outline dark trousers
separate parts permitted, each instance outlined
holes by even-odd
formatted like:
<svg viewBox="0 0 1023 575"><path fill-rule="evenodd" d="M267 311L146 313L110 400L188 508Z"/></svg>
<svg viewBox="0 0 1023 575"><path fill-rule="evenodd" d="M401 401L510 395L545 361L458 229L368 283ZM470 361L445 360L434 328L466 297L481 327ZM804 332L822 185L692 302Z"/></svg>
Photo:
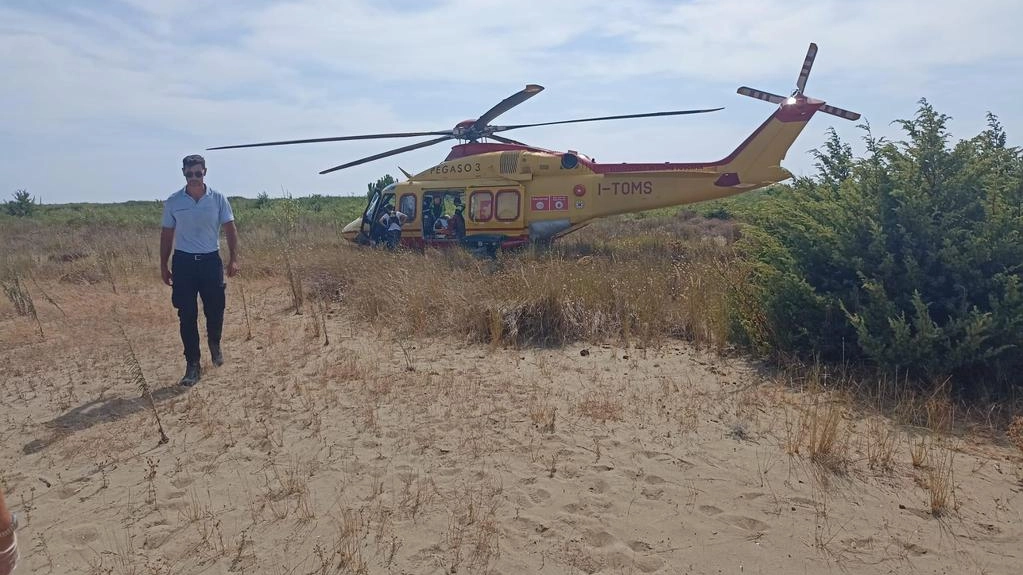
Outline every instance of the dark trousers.
<svg viewBox="0 0 1023 575"><path fill-rule="evenodd" d="M402 230L390 230L392 231L387 231L386 242L388 249L393 250L397 248L401 240Z"/></svg>
<svg viewBox="0 0 1023 575"><path fill-rule="evenodd" d="M206 319L208 345L215 346L220 345L226 299L223 264L218 252L206 254L192 254L175 250L172 259L172 303L178 311L181 338L184 348L184 354L188 362L198 362L201 356L199 340L197 295L202 298L204 314Z"/></svg>

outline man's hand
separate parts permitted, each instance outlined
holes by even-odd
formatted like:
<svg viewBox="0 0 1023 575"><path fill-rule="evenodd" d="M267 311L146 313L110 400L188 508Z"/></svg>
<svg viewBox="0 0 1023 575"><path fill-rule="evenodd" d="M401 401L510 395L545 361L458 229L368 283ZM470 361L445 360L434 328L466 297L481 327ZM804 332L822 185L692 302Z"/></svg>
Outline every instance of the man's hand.
<svg viewBox="0 0 1023 575"><path fill-rule="evenodd" d="M173 279L171 271L164 265L161 269L161 273L162 279L165 284L169 286L173 286Z"/></svg>
<svg viewBox="0 0 1023 575"><path fill-rule="evenodd" d="M239 266L237 262L232 260L228 263L226 272L228 277L233 277L237 274L239 270Z"/></svg>

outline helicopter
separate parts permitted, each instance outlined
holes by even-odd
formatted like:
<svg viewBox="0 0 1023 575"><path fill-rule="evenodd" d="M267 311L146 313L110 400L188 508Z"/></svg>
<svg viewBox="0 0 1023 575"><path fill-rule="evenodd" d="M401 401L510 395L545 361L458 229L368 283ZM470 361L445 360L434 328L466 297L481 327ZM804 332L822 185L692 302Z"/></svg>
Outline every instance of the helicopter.
<svg viewBox="0 0 1023 575"><path fill-rule="evenodd" d="M414 175L399 167L408 180L391 184L369 196L364 213L342 229L342 236L363 245L384 243L388 218L403 213L400 245L411 248L463 246L472 251L488 255L533 243L544 243L565 236L602 217L698 202L740 194L789 179L793 175L779 164L792 144L815 113L820 112L855 121L861 115L806 96L803 92L817 53L817 45L811 42L791 95L783 96L743 86L736 93L778 105L774 112L729 155L718 161L686 163L599 163L576 151L557 152L533 146L498 134L514 129L575 123L709 113L723 108L680 110L576 119L527 124L495 125L490 122L545 89L534 83L503 100L474 120L464 120L448 130L372 134L257 143L207 148L214 150L355 140L436 136L432 139L396 148L323 170L321 175L451 140L458 142L442 162Z"/></svg>

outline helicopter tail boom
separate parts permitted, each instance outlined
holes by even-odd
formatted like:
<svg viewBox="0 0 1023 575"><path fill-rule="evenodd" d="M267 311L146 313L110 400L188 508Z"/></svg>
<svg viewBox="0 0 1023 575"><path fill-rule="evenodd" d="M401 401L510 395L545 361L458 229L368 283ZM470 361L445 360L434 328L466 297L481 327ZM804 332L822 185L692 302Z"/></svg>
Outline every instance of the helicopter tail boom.
<svg viewBox="0 0 1023 575"><path fill-rule="evenodd" d="M777 182L790 176L778 177L789 173L779 166L788 149L813 115L818 111L845 119L854 121L860 118L860 114L828 105L823 101L804 96L804 90L818 50L817 45L811 42L798 77L795 91L787 97L743 86L736 90L739 94L779 105L778 109L730 155L718 163L725 174L718 185L736 185L740 182L753 185Z"/></svg>
<svg viewBox="0 0 1023 575"><path fill-rule="evenodd" d="M823 102L808 100L782 107L773 114L736 148L729 156L715 163L722 175L718 182L720 186L733 186L748 187L778 182L791 176L788 171L781 167L781 163L789 149L813 115L817 112Z"/></svg>

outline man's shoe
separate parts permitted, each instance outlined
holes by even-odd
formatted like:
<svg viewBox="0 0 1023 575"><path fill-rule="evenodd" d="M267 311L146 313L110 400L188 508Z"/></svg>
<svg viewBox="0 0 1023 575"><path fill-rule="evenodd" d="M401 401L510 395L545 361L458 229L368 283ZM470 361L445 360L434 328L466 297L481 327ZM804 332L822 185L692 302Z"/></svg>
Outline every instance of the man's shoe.
<svg viewBox="0 0 1023 575"><path fill-rule="evenodd" d="M188 362L186 367L186 371L179 384L186 387L190 387L199 382L201 375L200 362Z"/></svg>
<svg viewBox="0 0 1023 575"><path fill-rule="evenodd" d="M223 365L224 361L220 345L210 345L211 359L213 365L218 367Z"/></svg>

